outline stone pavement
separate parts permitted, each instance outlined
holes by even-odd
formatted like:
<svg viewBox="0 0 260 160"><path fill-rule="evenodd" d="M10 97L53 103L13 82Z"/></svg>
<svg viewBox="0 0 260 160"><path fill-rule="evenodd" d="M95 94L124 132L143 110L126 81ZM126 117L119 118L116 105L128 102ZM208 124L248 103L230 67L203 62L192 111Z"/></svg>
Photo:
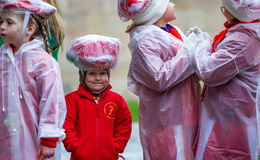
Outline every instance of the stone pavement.
<svg viewBox="0 0 260 160"><path fill-rule="evenodd" d="M140 142L139 135L138 123L133 123L133 125L131 137L127 145L123 154L122 154L125 158L127 160L141 160L143 159L142 154L142 150ZM70 158L70 153L66 152L63 146L62 148L62 160L69 160Z"/></svg>

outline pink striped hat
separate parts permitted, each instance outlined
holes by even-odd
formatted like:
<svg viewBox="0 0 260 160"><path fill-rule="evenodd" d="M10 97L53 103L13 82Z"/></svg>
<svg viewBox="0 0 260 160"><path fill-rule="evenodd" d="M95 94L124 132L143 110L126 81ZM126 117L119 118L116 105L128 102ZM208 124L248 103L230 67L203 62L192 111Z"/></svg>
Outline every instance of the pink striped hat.
<svg viewBox="0 0 260 160"><path fill-rule="evenodd" d="M121 20L125 21L129 21L130 19L136 24L152 24L159 20L163 15L164 14L169 3L169 0L118 0L118 14Z"/></svg>
<svg viewBox="0 0 260 160"><path fill-rule="evenodd" d="M2 7L2 9L7 10L24 11L28 11L32 13L33 14L37 14L44 18L44 19L48 19L52 14L56 12L57 9L48 3L45 2L41 0L0 0L0 3Z"/></svg>

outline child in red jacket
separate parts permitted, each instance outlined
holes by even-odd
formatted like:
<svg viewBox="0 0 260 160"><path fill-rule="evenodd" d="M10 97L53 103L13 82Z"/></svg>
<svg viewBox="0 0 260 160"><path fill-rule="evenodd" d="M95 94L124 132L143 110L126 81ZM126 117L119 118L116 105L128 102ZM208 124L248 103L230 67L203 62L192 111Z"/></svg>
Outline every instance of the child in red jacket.
<svg viewBox="0 0 260 160"><path fill-rule="evenodd" d="M89 35L73 40L67 52L67 59L72 62L79 68L80 84L78 90L66 95L67 114L64 126L66 137L63 142L65 147L68 152L72 152L71 156L71 160L88 160L86 159L97 160L101 159L108 160L117 160L119 156L119 153L122 153L130 137L132 124L132 116L127 104L122 96L114 92L110 91L111 87L109 83L110 77L110 69L115 67L117 61L120 48L120 44L119 40L114 38L96 35Z"/></svg>

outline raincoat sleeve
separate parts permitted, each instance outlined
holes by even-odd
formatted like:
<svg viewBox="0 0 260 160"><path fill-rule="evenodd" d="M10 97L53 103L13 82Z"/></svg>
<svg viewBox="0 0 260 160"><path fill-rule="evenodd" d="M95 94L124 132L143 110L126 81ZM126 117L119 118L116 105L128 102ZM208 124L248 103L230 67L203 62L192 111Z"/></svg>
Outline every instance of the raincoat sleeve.
<svg viewBox="0 0 260 160"><path fill-rule="evenodd" d="M173 53L170 55L176 55L172 57L165 61L161 57L167 52L176 52L169 49L170 48L163 40L153 37L155 35L150 34L148 39L141 39L137 45L137 51L138 52L134 53L131 68L133 75L132 75L135 80L150 89L161 92L165 91L175 85L179 83L194 73L190 59L188 54L181 49L178 50L177 53ZM173 43L168 45L174 45L174 41Z"/></svg>
<svg viewBox="0 0 260 160"><path fill-rule="evenodd" d="M36 79L38 93L40 98L39 107L39 138L58 137L61 141L64 137L64 131L62 127L65 119L66 113L66 108L63 90L61 78L59 65L50 57L49 59L45 59L40 63L36 65L36 71L35 75Z"/></svg>
<svg viewBox="0 0 260 160"><path fill-rule="evenodd" d="M76 101L76 97L71 94L67 95L66 94L65 100L66 98L67 112L67 113L64 125L63 127L64 127L66 135L66 137L63 141L65 148L68 152L73 152L79 145L79 139L76 133L76 129L77 111L76 106L77 102Z"/></svg>
<svg viewBox="0 0 260 160"><path fill-rule="evenodd" d="M116 115L115 124L114 139L114 143L117 153L123 153L124 150L128 141L130 138L132 127L132 115L129 109L127 104L123 98L122 96L119 103L119 110L118 110Z"/></svg>
<svg viewBox="0 0 260 160"><path fill-rule="evenodd" d="M236 76L238 74L246 70L251 67L257 63L254 58L255 50L254 44L256 46L255 39L251 37L246 33L239 32L241 33L234 33L224 39L218 47L216 52L211 53L211 44L209 39L205 39L201 41L197 44L197 49L193 51L195 51L195 59L196 71L201 80L210 86L218 86L226 83Z"/></svg>

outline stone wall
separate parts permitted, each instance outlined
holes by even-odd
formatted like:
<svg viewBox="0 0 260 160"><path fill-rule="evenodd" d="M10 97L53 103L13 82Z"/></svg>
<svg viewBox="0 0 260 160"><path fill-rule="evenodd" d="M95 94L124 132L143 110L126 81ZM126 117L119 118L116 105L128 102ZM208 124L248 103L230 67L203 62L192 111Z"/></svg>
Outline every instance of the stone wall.
<svg viewBox="0 0 260 160"><path fill-rule="evenodd" d="M64 23L66 27L66 37L64 41L64 48L61 52L59 60L62 70L62 74L64 85L65 93L68 93L78 88L78 73L77 68L66 60L65 53L68 43L73 39L88 34L98 34L116 37L120 39L122 43L122 49L117 68L112 71L111 79L111 83L113 87L113 90L123 95L127 100L134 100L137 98L127 90L127 73L130 60L130 54L127 46L129 39L128 34L124 33L126 28L129 23L124 23L120 21L117 15L117 0L59 0L62 8ZM179 26L185 33L190 26L198 26L203 30L209 32L212 36L222 29L223 23L225 20L220 11L221 0L172 0L176 4L177 20L173 21L172 24Z"/></svg>

